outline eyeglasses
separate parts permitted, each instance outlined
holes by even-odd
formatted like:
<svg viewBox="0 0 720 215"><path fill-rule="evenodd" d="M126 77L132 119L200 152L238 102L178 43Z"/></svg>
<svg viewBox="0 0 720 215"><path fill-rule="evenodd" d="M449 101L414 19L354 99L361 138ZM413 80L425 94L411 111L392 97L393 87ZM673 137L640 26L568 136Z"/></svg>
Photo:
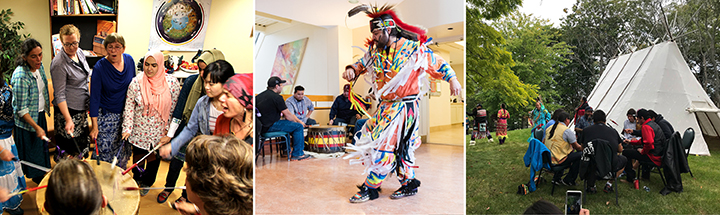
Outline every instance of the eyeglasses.
<svg viewBox="0 0 720 215"><path fill-rule="evenodd" d="M70 47L76 47L80 44L77 42L74 42L70 43L65 43L62 45L69 48Z"/></svg>
<svg viewBox="0 0 720 215"><path fill-rule="evenodd" d="M113 49L117 50L115 49L121 49L124 47L120 46L109 46L106 48L108 50Z"/></svg>

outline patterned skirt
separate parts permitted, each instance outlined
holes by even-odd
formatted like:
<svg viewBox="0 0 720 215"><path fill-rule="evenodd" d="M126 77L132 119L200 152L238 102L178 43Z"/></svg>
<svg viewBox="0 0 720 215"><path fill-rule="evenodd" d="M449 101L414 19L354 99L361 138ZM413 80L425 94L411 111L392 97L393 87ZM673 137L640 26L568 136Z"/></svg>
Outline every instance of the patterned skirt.
<svg viewBox="0 0 720 215"><path fill-rule="evenodd" d="M98 126L99 132L96 141L99 153L97 159L111 163L117 155L118 161L117 166L125 169L132 152L132 146L121 139L122 123L122 113L113 113L100 108L98 118Z"/></svg>
<svg viewBox="0 0 720 215"><path fill-rule="evenodd" d="M23 172L20 162L8 161L4 161L0 160L0 186L7 190L9 193L20 191L26 188L26 183ZM12 196L8 201L2 203L2 210L13 210L18 208L23 200L22 195ZM13 137L10 137L5 139L0 140L0 146L7 150L11 150L14 156L18 157L18 153Z"/></svg>
<svg viewBox="0 0 720 215"><path fill-rule="evenodd" d="M507 137L507 119L500 118L499 120L498 118L498 122L496 126L496 136L499 137Z"/></svg>
<svg viewBox="0 0 720 215"><path fill-rule="evenodd" d="M87 118L87 111L81 111L70 109L68 109L75 127L72 132L75 140L71 137L65 129L65 117L61 114L54 114L55 132L55 142L57 143L61 150L72 155L78 155L78 148L82 151L88 147L90 142L89 129ZM55 105L55 113L61 113L58 107ZM74 146L76 142L78 146Z"/></svg>

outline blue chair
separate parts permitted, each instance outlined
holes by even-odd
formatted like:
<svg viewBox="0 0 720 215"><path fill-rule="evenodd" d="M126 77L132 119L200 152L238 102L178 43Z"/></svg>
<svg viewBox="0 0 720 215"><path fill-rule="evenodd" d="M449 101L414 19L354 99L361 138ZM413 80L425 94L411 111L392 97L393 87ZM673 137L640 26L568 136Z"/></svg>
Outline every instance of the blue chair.
<svg viewBox="0 0 720 215"><path fill-rule="evenodd" d="M285 144L286 154L289 161L291 157L290 135L286 132L278 131L276 132L267 132L262 134L259 139L258 149L256 152L256 164L259 153L262 153L263 157L265 156L264 150L265 143L270 144L270 152L272 155L272 145L276 145L279 153L281 149L281 144Z"/></svg>

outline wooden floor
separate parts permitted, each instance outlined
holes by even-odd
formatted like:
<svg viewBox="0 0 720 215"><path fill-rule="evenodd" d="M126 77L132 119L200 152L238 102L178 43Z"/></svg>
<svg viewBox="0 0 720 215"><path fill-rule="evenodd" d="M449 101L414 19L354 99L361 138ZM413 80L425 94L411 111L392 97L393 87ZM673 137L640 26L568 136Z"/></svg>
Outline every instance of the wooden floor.
<svg viewBox="0 0 720 215"><path fill-rule="evenodd" d="M155 215L168 214L180 214L168 206L167 202L162 204L161 204L156 201L157 195L163 190L151 190L147 195L141 198L139 209L139 214L151 214ZM23 195L23 200L21 207L25 212L26 215L33 215L40 214L35 199L36 199L35 192L31 192ZM158 171L157 179L153 187L164 187L170 161L162 161ZM173 201L181 196L181 190L175 190L168 199L168 201ZM177 186L183 186L185 179L185 173L183 169L180 174L177 184ZM26 180L28 188L38 187L36 183L29 179ZM51 159L51 163L54 167L55 162ZM113 205L113 207L121 207L119 206ZM2 214L8 214L6 211Z"/></svg>

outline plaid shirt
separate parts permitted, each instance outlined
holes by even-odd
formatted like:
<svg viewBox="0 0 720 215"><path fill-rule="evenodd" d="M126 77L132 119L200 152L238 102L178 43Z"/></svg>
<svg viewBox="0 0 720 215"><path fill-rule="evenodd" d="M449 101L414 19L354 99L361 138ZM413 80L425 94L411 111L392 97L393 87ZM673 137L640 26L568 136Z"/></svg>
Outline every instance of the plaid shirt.
<svg viewBox="0 0 720 215"><path fill-rule="evenodd" d="M32 119L37 122L39 118L38 114L39 110L38 103L39 99L39 95L36 78L32 74L25 66L18 66L13 72L10 83L13 89L13 95L12 104L15 115L15 126L28 130L35 133L35 129L21 117L29 113ZM44 68L41 64L39 72L46 88L42 93L42 95L45 99L45 113L49 115L50 106L49 105L49 98L47 80Z"/></svg>

